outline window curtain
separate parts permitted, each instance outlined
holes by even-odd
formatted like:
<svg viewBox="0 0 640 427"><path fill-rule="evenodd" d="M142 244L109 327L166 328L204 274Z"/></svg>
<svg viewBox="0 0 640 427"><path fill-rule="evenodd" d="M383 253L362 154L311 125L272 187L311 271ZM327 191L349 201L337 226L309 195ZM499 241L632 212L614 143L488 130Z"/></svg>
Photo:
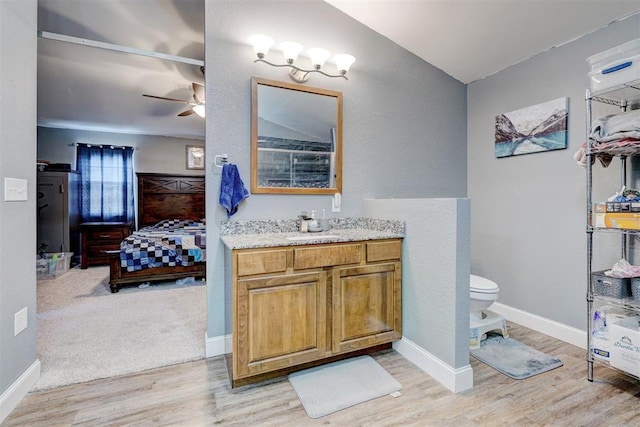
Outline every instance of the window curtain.
<svg viewBox="0 0 640 427"><path fill-rule="evenodd" d="M100 146L77 144L77 169L80 178L79 191L80 216L82 222L134 222L134 214L133 147Z"/></svg>

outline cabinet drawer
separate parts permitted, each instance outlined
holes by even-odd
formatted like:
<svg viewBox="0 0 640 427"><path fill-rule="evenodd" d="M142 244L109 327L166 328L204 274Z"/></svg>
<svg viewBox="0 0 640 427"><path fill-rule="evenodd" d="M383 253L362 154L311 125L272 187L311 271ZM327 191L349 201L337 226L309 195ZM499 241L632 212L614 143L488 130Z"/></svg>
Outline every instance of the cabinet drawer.
<svg viewBox="0 0 640 427"><path fill-rule="evenodd" d="M116 230L90 230L88 233L88 240L115 240L120 241L124 239L125 235L124 231L121 228Z"/></svg>
<svg viewBox="0 0 640 427"><path fill-rule="evenodd" d="M285 272L287 268L287 250L283 249L277 249L279 250L239 252L237 255L237 272L238 276L242 276L271 273Z"/></svg>
<svg viewBox="0 0 640 427"><path fill-rule="evenodd" d="M294 248L294 270L353 264L357 264L361 262L361 244L346 244L344 245L331 245L314 247Z"/></svg>
<svg viewBox="0 0 640 427"><path fill-rule="evenodd" d="M372 262L390 260L397 260L401 259L402 253L402 242L398 240L395 241L371 242L366 243L367 250L366 254L367 262Z"/></svg>
<svg viewBox="0 0 640 427"><path fill-rule="evenodd" d="M110 255L105 252L106 251L119 250L121 245L117 244L110 244L90 245L88 248L88 257L93 258L106 257Z"/></svg>

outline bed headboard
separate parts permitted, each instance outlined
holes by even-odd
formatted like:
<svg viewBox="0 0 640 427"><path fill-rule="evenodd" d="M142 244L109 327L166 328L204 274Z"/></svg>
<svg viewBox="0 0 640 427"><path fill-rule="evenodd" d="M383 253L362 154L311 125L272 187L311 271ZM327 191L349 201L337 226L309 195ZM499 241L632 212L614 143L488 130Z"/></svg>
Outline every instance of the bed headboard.
<svg viewBox="0 0 640 427"><path fill-rule="evenodd" d="M197 220L205 218L205 176L193 175L178 175L151 173L137 173L138 185L138 228L155 224L164 219L180 219Z"/></svg>

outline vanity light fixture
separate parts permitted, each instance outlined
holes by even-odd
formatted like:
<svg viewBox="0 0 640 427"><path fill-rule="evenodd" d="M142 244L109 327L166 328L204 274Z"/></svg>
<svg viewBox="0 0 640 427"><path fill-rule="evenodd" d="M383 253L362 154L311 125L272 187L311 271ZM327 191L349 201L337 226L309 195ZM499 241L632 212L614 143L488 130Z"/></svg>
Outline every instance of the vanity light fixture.
<svg viewBox="0 0 640 427"><path fill-rule="evenodd" d="M318 48L309 49L307 53L310 59L313 68L307 69L294 64L303 48L303 46L297 43L289 41L280 43L279 47L285 58L286 64L277 64L266 60L265 58L274 41L271 37L257 34L251 36L249 40L253 47L257 58L254 62L262 62L275 67L290 67L289 75L295 81L301 83L307 81L310 73L316 72L324 75L328 77L341 77L348 80L346 75L351 65L355 62L355 58L351 55L347 54L340 54L333 56L332 61L336 66L339 74L331 74L322 70L324 63L330 56L330 52L324 49Z"/></svg>

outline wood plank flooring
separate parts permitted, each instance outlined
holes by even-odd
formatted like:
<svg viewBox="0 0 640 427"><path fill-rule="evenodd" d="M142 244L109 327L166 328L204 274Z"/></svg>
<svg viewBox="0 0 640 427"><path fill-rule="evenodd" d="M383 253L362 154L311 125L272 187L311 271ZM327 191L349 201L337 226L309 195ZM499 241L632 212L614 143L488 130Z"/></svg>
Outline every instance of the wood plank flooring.
<svg viewBox="0 0 640 427"><path fill-rule="evenodd" d="M509 322L510 335L524 343L561 359L565 366L525 380L512 380L471 357L475 389L455 395L393 350L376 353L373 357L403 385L402 396L395 398L387 396L349 408L316 420L308 418L289 382L284 378L235 389L230 388L224 356L150 370L135 374L74 385L28 394L1 426L208 426L216 424L234 426L312 426L318 425L357 426L640 426L640 382L606 367L596 366L594 383L587 382L585 355L583 350Z"/></svg>

